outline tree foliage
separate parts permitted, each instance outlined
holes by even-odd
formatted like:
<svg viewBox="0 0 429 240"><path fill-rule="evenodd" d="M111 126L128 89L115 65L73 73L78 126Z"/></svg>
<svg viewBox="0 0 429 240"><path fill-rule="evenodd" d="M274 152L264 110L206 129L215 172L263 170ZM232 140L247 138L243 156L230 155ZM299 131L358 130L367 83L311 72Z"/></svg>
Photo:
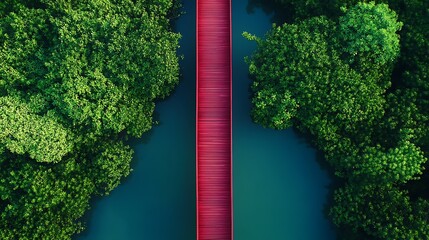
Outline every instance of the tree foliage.
<svg viewBox="0 0 429 240"><path fill-rule="evenodd" d="M427 223L427 214L429 203L427 200L420 199L414 202L407 196L407 192L399 189L391 185L365 185L361 186L357 185L347 185L335 191L334 198L335 203L331 210L331 214L335 224L340 225L346 224L352 227L355 231L362 230L372 236L382 239L425 239L429 234L429 226Z"/></svg>
<svg viewBox="0 0 429 240"><path fill-rule="evenodd" d="M341 42L335 38L342 29L335 26L334 22L322 17L317 17L302 21L298 24L286 24L274 27L267 36L265 40L257 40L258 48L249 61L249 71L254 77L252 88L255 93L253 100L254 106L252 113L254 121L277 129L289 127L293 118L297 119L298 125L308 129L311 133L319 135L324 139L333 138L335 134L350 133L355 133L364 125L369 126L382 117L385 100L383 96L389 84L380 84L378 79L373 78L352 68L343 57L344 49L336 47Z"/></svg>
<svg viewBox="0 0 429 240"><path fill-rule="evenodd" d="M393 10L389 9L387 4L376 4L372 2L367 4L363 3L359 3L348 10L344 9L346 11L345 15L339 18L339 37L342 42L342 50L347 53L352 63L358 59L361 61L369 61L374 65L383 65L389 62L395 61L399 54L399 35L396 33L402 28L402 23L397 21L397 15Z"/></svg>
<svg viewBox="0 0 429 240"><path fill-rule="evenodd" d="M7 96L8 97L0 97L0 141L7 149L13 153L21 154L28 154L33 159L39 162L60 162L65 155L73 150L72 132L57 122L54 117L48 115L40 116L32 112L28 105L24 103L19 98Z"/></svg>
<svg viewBox="0 0 429 240"><path fill-rule="evenodd" d="M176 52L180 35L171 31L169 19L173 16L177 3L171 0L132 1L128 0L90 0L78 1L36 0L6 0L0 2L0 211L0 239L70 239L72 235L84 230L80 219L88 208L92 196L109 194L131 171L130 164L133 152L125 142L130 136L138 137L151 128L155 101L169 95L178 82L178 59Z"/></svg>
<svg viewBox="0 0 429 240"><path fill-rule="evenodd" d="M415 193L428 190L420 186L428 185L425 168L428 155L429 134L428 130L429 110L428 106L429 80L429 1L384 0L375 2L351 0L347 1L311 1L277 0L287 7L293 8L295 13L291 22L272 28L263 39L245 32L246 39L257 41L257 50L246 60L249 65L249 71L253 78L252 116L254 121L265 127L283 129L293 126L312 136L316 145L323 153L345 185L335 192L331 216L337 226L351 229L356 235L346 237L359 239L359 233L377 239L425 239L429 237L429 216L428 211L429 199L419 197L428 195ZM412 189L415 196L411 198L407 188ZM420 180L422 173L425 177Z"/></svg>
<svg viewBox="0 0 429 240"><path fill-rule="evenodd" d="M415 179L419 175L421 175L424 168L422 165L426 160L421 150L412 143L406 140L399 142L399 146L389 149L385 151L379 147L366 147L359 156L353 159L353 166L349 177L351 181L355 181L358 185L366 182L380 185L396 183L406 183L407 181Z"/></svg>

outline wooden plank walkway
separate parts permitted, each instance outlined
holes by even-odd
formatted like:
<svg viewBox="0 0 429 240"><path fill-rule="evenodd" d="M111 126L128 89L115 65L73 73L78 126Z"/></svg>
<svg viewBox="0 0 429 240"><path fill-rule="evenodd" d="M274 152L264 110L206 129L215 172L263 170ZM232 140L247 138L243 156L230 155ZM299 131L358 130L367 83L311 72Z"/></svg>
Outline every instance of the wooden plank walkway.
<svg viewBox="0 0 429 240"><path fill-rule="evenodd" d="M196 128L197 184L197 240L228 240L233 238L232 209L232 165L231 118L232 114L231 109L231 13L231 0L197 0L197 101L196 118L197 124Z"/></svg>

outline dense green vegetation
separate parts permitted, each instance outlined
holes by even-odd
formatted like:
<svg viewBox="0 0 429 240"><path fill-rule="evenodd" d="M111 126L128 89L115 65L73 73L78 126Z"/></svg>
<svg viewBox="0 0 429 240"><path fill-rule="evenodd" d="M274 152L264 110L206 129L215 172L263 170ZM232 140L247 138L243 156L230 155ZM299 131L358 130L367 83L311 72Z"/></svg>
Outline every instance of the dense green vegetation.
<svg viewBox="0 0 429 240"><path fill-rule="evenodd" d="M341 181L342 186L335 191L330 212L333 222L348 234L344 239L429 239L429 199L426 167L429 154L429 101L429 1L411 0L388 0L373 2L364 2L356 0L341 1L337 0L328 1L320 0L303 1L297 0L276 0L292 11L291 21L280 26L274 25L263 39L244 32L244 37L257 42L258 48L247 60L253 80L252 117L255 122L274 129L284 129L293 126L312 137L317 148L321 150Z"/></svg>
<svg viewBox="0 0 429 240"><path fill-rule="evenodd" d="M151 128L155 101L168 95L178 82L178 60L177 53L179 34L171 32L170 19L175 16L177 4L171 0L84 0L80 1L62 0L2 0L0 6L0 239L70 239L72 235L84 230L80 219L88 208L92 196L109 194L131 170L132 149L124 143L129 136L138 137Z"/></svg>

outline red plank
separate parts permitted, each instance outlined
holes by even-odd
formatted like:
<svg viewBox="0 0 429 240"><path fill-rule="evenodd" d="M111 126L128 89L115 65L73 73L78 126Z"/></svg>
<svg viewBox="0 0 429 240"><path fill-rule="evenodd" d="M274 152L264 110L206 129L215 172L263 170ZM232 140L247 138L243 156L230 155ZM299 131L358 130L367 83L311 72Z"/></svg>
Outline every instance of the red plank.
<svg viewBox="0 0 429 240"><path fill-rule="evenodd" d="M197 240L224 240L233 239L232 196L232 148L231 127L232 123L231 66L231 0L197 0L197 72L196 143L197 169L196 167L197 183Z"/></svg>

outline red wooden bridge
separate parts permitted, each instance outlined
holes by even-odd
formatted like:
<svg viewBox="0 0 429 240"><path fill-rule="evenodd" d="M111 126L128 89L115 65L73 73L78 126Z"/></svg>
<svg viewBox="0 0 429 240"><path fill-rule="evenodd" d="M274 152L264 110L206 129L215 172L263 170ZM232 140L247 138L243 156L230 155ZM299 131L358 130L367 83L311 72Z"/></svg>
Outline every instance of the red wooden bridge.
<svg viewBox="0 0 429 240"><path fill-rule="evenodd" d="M231 0L197 0L197 98L196 117L197 125L196 129L197 183L197 240L227 240L232 239L232 180L231 175L232 167L231 116L231 35Z"/></svg>

